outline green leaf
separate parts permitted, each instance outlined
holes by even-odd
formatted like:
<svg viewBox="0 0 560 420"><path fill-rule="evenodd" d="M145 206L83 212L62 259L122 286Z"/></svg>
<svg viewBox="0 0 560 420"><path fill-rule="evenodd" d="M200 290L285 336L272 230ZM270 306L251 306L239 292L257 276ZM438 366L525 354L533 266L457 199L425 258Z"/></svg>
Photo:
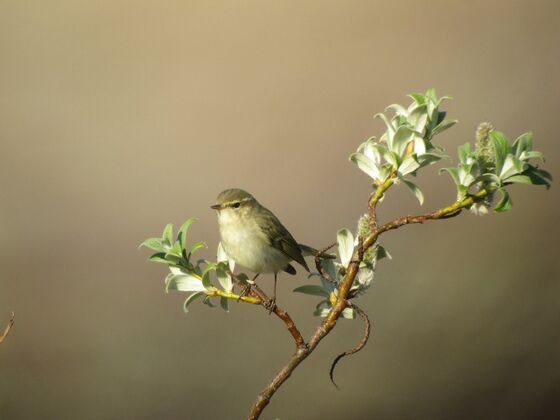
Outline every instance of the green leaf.
<svg viewBox="0 0 560 420"><path fill-rule="evenodd" d="M204 304L210 307L210 308L214 308L215 307L214 303L213 305L210 299L210 296L205 296L204 301L203 299L203 304Z"/></svg>
<svg viewBox="0 0 560 420"><path fill-rule="evenodd" d="M181 258L182 256L181 251L182 251L180 242L178 241L173 244L173 246L167 251L166 255L166 259L167 258L171 256L175 256Z"/></svg>
<svg viewBox="0 0 560 420"><path fill-rule="evenodd" d="M162 252L164 251L161 240L160 238L150 238L148 239L147 239L139 245L139 248L143 246L153 250L156 251Z"/></svg>
<svg viewBox="0 0 560 420"><path fill-rule="evenodd" d="M494 210L497 212L505 212L512 208L512 202L508 193L505 189L501 189L498 191L500 191L502 195L501 199L496 206Z"/></svg>
<svg viewBox="0 0 560 420"><path fill-rule="evenodd" d="M192 224L198 219L194 218L189 218L182 224L179 230L177 239L178 239L181 245L182 249L186 250L186 245L187 233L190 226Z"/></svg>
<svg viewBox="0 0 560 420"><path fill-rule="evenodd" d="M152 262L162 263L169 264L173 263L173 261L170 261L166 259L166 253L164 252L160 252L155 254L154 254L149 257L148 260Z"/></svg>
<svg viewBox="0 0 560 420"><path fill-rule="evenodd" d="M339 253L342 265L346 267L351 260L354 248L354 244L353 243L354 239L352 233L347 229L340 229L337 233L337 238Z"/></svg>
<svg viewBox="0 0 560 420"><path fill-rule="evenodd" d="M450 128L458 122L458 120L444 120L438 124L431 132L432 136L433 136L437 135Z"/></svg>
<svg viewBox="0 0 560 420"><path fill-rule="evenodd" d="M376 248L376 258L378 261L384 258L392 259L392 257L387 250L383 246L379 245L377 245Z"/></svg>
<svg viewBox="0 0 560 420"><path fill-rule="evenodd" d="M520 158L521 154L524 152L528 152L532 151L533 147L533 136L531 132L527 132L519 136L514 142L512 146L512 150L516 157Z"/></svg>
<svg viewBox="0 0 560 420"><path fill-rule="evenodd" d="M531 167L525 171L525 176L526 175L530 178L533 185L545 185L547 189L550 188L552 177L550 173L544 170L537 168L533 166L529 166Z"/></svg>
<svg viewBox="0 0 560 420"><path fill-rule="evenodd" d="M425 103L426 102L426 98L424 94L420 93L412 93L408 95L406 95L413 99L416 103L420 105Z"/></svg>
<svg viewBox="0 0 560 420"><path fill-rule="evenodd" d="M210 270L207 269L204 273L202 277L202 282L201 282L204 288L204 289L208 290L212 288L214 288L213 287L210 280Z"/></svg>
<svg viewBox="0 0 560 420"><path fill-rule="evenodd" d="M329 297L329 293L324 289L320 286L316 285L304 285L293 289L293 292L303 293L306 294L324 297L328 298Z"/></svg>
<svg viewBox="0 0 560 420"><path fill-rule="evenodd" d="M507 139L504 134L498 131L493 130L489 135L491 141L494 147L496 166L496 173L501 173L502 167L507 156L510 152L510 148L509 143Z"/></svg>
<svg viewBox="0 0 560 420"><path fill-rule="evenodd" d="M506 179L505 182L510 183L533 184L533 182L531 178L527 175L515 175Z"/></svg>
<svg viewBox="0 0 560 420"><path fill-rule="evenodd" d="M172 223L168 223L165 227L163 232L162 235L162 243L164 246L171 247L173 240L172 238L173 234L173 227Z"/></svg>
<svg viewBox="0 0 560 420"><path fill-rule="evenodd" d="M447 167L449 168L444 168L440 169L440 173L445 171L446 172L451 176L454 182L457 186L461 185L460 178L459 180L458 168L454 167Z"/></svg>
<svg viewBox="0 0 560 420"><path fill-rule="evenodd" d="M421 205L422 205L424 201L424 197L422 192L418 186L412 182L401 178L401 180L414 194L418 200L420 204Z"/></svg>
<svg viewBox="0 0 560 420"><path fill-rule="evenodd" d="M183 305L183 309L185 313L188 313L188 307L198 298L199 298L204 295L204 292L201 291L193 293L187 297Z"/></svg>
<svg viewBox="0 0 560 420"><path fill-rule="evenodd" d="M199 249L203 248L207 248L207 246L205 242L201 241L199 242L197 242L191 246L191 248L190 253L193 254Z"/></svg>
<svg viewBox="0 0 560 420"><path fill-rule="evenodd" d="M229 312L229 308L228 299L224 297L220 297L220 306L224 311Z"/></svg>

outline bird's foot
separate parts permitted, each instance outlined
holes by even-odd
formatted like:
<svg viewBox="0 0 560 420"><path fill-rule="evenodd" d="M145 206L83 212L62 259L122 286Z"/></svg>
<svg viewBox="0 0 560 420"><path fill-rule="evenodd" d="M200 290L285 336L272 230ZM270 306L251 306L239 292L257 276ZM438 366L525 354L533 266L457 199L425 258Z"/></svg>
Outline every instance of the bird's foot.
<svg viewBox="0 0 560 420"><path fill-rule="evenodd" d="M264 302L263 303L264 308L268 310L269 312L269 316L276 308L276 298L274 297Z"/></svg>
<svg viewBox="0 0 560 420"><path fill-rule="evenodd" d="M252 292L252 284L248 283L243 285L239 294L239 296L237 300L238 301L243 297L250 295Z"/></svg>

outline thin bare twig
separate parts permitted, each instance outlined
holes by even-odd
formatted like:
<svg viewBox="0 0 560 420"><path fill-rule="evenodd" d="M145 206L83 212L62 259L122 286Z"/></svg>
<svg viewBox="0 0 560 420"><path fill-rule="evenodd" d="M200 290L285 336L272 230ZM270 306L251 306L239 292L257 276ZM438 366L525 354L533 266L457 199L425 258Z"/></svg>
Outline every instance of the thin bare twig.
<svg viewBox="0 0 560 420"><path fill-rule="evenodd" d="M364 322L364 334L361 341L353 349L344 352L340 354L336 357L332 363L329 373L330 380L336 388L339 388L334 379L334 370L337 364L343 357L354 354L360 351L367 343L369 339L371 330L371 323L368 316L362 309L355 304L349 301L348 307L352 307L360 316Z"/></svg>
<svg viewBox="0 0 560 420"><path fill-rule="evenodd" d="M3 342L10 332L14 325L15 321L15 315L12 311L10 319L4 331L0 337L0 344Z"/></svg>
<svg viewBox="0 0 560 420"><path fill-rule="evenodd" d="M322 276L332 283L335 282L335 279L331 279L329 273L324 269L322 264L321 261L321 257L338 243L335 242L325 247L318 251L316 255L315 256L315 264L318 271Z"/></svg>

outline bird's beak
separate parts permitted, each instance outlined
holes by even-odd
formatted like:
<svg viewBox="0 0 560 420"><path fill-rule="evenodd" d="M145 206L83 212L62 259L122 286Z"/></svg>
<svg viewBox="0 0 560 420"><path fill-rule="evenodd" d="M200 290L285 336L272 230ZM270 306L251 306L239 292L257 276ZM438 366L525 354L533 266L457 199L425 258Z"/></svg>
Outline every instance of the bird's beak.
<svg viewBox="0 0 560 420"><path fill-rule="evenodd" d="M210 206L210 208L215 210L219 210L221 209L221 205L217 204L215 205Z"/></svg>

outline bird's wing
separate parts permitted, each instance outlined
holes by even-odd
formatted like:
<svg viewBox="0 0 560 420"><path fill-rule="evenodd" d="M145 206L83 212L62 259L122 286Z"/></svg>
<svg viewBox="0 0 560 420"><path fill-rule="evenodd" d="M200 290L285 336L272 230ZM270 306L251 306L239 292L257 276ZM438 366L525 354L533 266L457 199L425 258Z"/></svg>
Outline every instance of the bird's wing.
<svg viewBox="0 0 560 420"><path fill-rule="evenodd" d="M264 212L261 214L271 222L260 224L269 241L270 245L301 265L309 272L309 269L303 257L302 252L296 241L285 227L281 223L273 213L267 209L263 208Z"/></svg>

